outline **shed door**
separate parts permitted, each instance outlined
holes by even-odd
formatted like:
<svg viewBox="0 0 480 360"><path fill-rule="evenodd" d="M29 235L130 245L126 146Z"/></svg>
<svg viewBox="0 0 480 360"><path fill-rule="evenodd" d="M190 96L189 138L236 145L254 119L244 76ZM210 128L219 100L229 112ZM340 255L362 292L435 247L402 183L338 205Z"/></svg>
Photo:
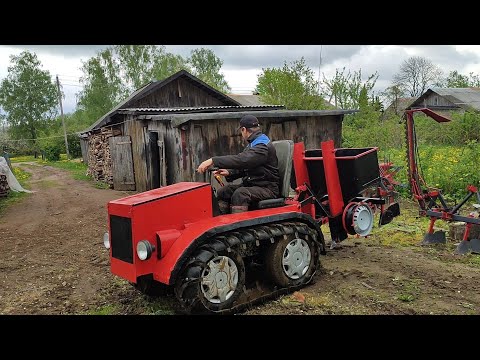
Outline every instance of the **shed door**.
<svg viewBox="0 0 480 360"><path fill-rule="evenodd" d="M165 148L164 141L162 140L158 140L157 142L159 153L159 164L160 186L165 186L167 185L166 174L165 153Z"/></svg>
<svg viewBox="0 0 480 360"><path fill-rule="evenodd" d="M118 136L109 138L109 143L111 151L112 162L113 180L114 190L135 190L135 183L132 153L131 139L130 136Z"/></svg>
<svg viewBox="0 0 480 360"><path fill-rule="evenodd" d="M155 131L146 131L147 145L147 171L149 175L150 179L150 183L151 189L156 188L162 187L167 185L166 176L165 151L163 135Z"/></svg>

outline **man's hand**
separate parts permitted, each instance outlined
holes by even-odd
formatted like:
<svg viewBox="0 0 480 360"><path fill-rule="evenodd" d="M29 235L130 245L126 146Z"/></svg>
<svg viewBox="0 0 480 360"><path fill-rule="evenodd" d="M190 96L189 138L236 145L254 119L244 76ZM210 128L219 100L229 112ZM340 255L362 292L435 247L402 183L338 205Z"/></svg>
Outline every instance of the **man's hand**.
<svg viewBox="0 0 480 360"><path fill-rule="evenodd" d="M213 161L211 157L210 159L206 160L200 164L196 172L203 173L208 170L207 169L213 165Z"/></svg>
<svg viewBox="0 0 480 360"><path fill-rule="evenodd" d="M214 174L225 176L229 176L230 174L228 170L224 169L219 169L214 172Z"/></svg>

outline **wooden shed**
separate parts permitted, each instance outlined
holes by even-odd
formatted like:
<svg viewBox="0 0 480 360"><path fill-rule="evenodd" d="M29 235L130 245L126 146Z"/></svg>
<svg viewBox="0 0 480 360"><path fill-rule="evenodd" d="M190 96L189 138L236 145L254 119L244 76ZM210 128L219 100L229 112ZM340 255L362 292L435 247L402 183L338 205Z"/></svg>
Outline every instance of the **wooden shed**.
<svg viewBox="0 0 480 360"><path fill-rule="evenodd" d="M84 159L88 163L89 171L95 178L111 184L116 190L135 190L140 192L182 181L208 181L205 174L199 174L194 171L202 161L214 155L238 154L244 147L241 136L236 130L240 118L247 114L253 114L258 118L263 130L272 140L288 139L305 142L307 148L319 147L321 141L333 139L337 148L340 144L343 115L354 112L350 110L285 110L283 106L275 105L244 105L212 88L186 71L182 71L162 81L149 84L138 90L124 102L100 119L82 134L85 147Z"/></svg>

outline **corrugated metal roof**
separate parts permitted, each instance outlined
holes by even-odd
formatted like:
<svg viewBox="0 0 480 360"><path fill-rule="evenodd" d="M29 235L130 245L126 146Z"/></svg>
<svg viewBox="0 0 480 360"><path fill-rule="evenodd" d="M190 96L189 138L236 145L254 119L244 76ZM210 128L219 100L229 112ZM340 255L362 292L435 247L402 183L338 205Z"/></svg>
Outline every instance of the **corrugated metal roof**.
<svg viewBox="0 0 480 360"><path fill-rule="evenodd" d="M448 99L456 105L460 106L464 108L469 106L474 108L480 110L480 88L432 88L433 91L442 96L448 97Z"/></svg>
<svg viewBox="0 0 480 360"><path fill-rule="evenodd" d="M206 106L194 107L172 108L129 108L119 109L118 113L144 112L158 112L165 113L196 112L208 112L218 110L226 110L230 111L251 109L249 110L274 109L281 109L285 108L281 105L257 105L255 106Z"/></svg>

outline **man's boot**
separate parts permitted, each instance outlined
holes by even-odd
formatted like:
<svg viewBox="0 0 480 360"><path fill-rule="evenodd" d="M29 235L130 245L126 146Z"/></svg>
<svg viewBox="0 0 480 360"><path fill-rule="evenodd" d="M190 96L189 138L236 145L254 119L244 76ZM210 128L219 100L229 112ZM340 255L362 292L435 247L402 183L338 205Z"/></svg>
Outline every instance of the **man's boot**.
<svg viewBox="0 0 480 360"><path fill-rule="evenodd" d="M248 211L248 206L233 206L232 204L231 208L231 212L232 214L245 212Z"/></svg>
<svg viewBox="0 0 480 360"><path fill-rule="evenodd" d="M228 214L230 210L230 204L227 202L223 200L218 200L219 209L222 215L223 214Z"/></svg>

